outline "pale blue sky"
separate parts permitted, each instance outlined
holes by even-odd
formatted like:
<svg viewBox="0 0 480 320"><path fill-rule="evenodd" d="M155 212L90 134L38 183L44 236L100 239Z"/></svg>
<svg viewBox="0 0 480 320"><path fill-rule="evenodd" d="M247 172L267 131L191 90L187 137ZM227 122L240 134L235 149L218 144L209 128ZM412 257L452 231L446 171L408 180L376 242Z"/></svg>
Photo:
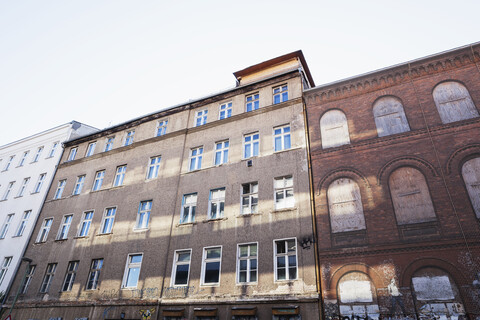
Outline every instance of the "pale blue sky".
<svg viewBox="0 0 480 320"><path fill-rule="evenodd" d="M480 1L328 1L160 1L84 0L80 1L0 0L0 146L75 119L101 129L167 107L229 88L236 84L232 73L256 63L299 49L303 51L315 81L318 85L479 41L479 23Z"/></svg>

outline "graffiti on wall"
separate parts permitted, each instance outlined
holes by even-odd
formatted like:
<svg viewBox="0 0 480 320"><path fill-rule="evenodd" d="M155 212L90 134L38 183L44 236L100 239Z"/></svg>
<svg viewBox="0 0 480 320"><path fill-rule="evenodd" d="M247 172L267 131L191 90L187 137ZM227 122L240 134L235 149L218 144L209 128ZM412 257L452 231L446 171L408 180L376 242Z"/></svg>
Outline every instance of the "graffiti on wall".
<svg viewBox="0 0 480 320"><path fill-rule="evenodd" d="M155 308L150 308L152 309L148 309L144 310L144 309L139 310L139 312L142 318L142 320L149 320L154 312L155 312Z"/></svg>

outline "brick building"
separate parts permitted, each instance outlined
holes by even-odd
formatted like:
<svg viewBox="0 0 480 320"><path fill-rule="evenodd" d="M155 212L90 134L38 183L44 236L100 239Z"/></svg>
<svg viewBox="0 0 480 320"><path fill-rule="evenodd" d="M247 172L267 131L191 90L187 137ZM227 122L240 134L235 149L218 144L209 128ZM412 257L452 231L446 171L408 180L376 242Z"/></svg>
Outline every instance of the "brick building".
<svg viewBox="0 0 480 320"><path fill-rule="evenodd" d="M310 144L323 306L326 319L358 316L375 318L392 315L426 318L455 319L465 316L480 317L480 120L480 43L471 45L313 88L304 91Z"/></svg>

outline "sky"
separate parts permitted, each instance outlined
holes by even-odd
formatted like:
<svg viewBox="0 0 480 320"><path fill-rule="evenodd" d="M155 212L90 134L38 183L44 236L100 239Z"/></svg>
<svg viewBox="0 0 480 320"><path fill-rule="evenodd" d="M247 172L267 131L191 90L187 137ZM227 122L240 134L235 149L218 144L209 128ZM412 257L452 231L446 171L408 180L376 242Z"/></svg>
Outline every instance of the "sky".
<svg viewBox="0 0 480 320"><path fill-rule="evenodd" d="M478 16L480 1L409 0L295 1L239 1L81 0L0 0L0 146L74 120L102 129L162 109L234 87L235 79L232 73L261 62L297 50L302 49L316 86L476 42L480 40Z"/></svg>

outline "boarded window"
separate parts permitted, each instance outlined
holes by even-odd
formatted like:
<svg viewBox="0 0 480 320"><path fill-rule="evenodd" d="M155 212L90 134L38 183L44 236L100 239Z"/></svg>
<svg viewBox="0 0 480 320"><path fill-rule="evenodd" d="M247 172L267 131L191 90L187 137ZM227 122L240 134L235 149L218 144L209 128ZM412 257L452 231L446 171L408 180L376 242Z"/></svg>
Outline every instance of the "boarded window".
<svg viewBox="0 0 480 320"><path fill-rule="evenodd" d="M479 114L466 87L457 82L450 81L439 84L433 91L433 97L440 116L443 123L449 123L462 120L478 117Z"/></svg>
<svg viewBox="0 0 480 320"><path fill-rule="evenodd" d="M338 110L332 110L325 113L322 117L320 121L320 125L322 141L322 148L324 149L344 145L350 143L347 120L345 115L342 111Z"/></svg>
<svg viewBox="0 0 480 320"><path fill-rule="evenodd" d="M327 193L329 208L332 233L360 230L365 229L365 222L361 198L360 190L356 182L347 178L341 178L332 182L329 187Z"/></svg>
<svg viewBox="0 0 480 320"><path fill-rule="evenodd" d="M339 306L341 316L346 317L353 317L366 318L367 314L370 319L378 319L379 313L379 309L376 303L375 287L370 279L366 274L359 272L350 272L345 275L339 280L338 287Z"/></svg>
<svg viewBox="0 0 480 320"><path fill-rule="evenodd" d="M401 101L398 98L389 96L390 97L383 97L377 100L374 104L373 108L373 112L377 129L378 135L380 137L410 131L410 128L407 121Z"/></svg>
<svg viewBox="0 0 480 320"><path fill-rule="evenodd" d="M389 184L393 203L398 224L402 225L404 224L417 223L436 220L434 209L428 187L422 173L416 169L409 167L404 167L396 170L390 175Z"/></svg>
<svg viewBox="0 0 480 320"><path fill-rule="evenodd" d="M470 198L475 212L477 217L480 218L480 158L475 158L465 162L462 168L462 175L466 185L468 192Z"/></svg>

